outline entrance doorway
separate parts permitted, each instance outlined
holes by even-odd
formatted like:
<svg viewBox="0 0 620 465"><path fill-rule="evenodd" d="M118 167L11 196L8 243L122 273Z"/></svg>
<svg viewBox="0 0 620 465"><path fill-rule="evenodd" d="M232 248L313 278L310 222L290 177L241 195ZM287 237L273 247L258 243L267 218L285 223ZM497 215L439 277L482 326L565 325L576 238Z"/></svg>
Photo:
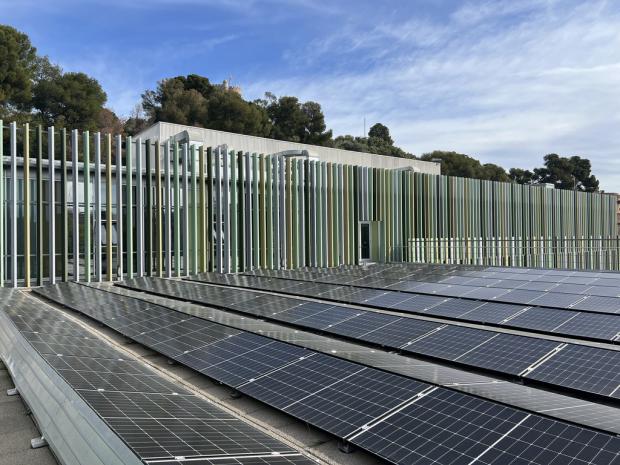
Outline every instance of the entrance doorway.
<svg viewBox="0 0 620 465"><path fill-rule="evenodd" d="M360 225L360 261L370 261L371 257L371 239L370 222L361 222Z"/></svg>

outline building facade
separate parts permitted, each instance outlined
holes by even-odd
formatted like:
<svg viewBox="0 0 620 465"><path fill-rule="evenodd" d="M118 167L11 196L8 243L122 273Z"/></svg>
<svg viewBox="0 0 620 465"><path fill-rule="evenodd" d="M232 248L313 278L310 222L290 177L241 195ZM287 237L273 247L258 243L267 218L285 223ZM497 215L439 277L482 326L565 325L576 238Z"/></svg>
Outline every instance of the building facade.
<svg viewBox="0 0 620 465"><path fill-rule="evenodd" d="M173 137L155 140L37 128L11 123L0 130L0 282L4 285L28 286L61 280L95 281L145 275L183 276L200 271L236 272L258 268L285 268L350 265L365 261L402 261L618 269L616 209L617 196L450 177L416 171L414 167L383 168L323 161L302 153L262 154L225 145L209 146Z"/></svg>

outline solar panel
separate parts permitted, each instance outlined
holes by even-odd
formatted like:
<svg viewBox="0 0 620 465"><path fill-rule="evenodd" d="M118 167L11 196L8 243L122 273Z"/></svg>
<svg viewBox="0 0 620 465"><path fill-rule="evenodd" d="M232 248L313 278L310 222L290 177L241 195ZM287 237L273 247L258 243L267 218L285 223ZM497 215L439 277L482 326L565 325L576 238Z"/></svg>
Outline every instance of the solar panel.
<svg viewBox="0 0 620 465"><path fill-rule="evenodd" d="M578 313L575 317L568 320L557 327L555 331L564 334L579 336L583 336L600 339L611 340L620 334L620 317L615 315L611 315L592 313Z"/></svg>
<svg viewBox="0 0 620 465"><path fill-rule="evenodd" d="M443 316L457 318L483 305L483 302L461 299L448 299L429 309L426 313L439 316Z"/></svg>
<svg viewBox="0 0 620 465"><path fill-rule="evenodd" d="M308 353L305 349L249 333L241 333L180 355L174 359L202 373L228 385L235 386L264 373L297 360Z"/></svg>
<svg viewBox="0 0 620 465"><path fill-rule="evenodd" d="M384 372L370 368L366 368L340 380L336 383L284 407L284 411L334 434L343 437L354 432L373 420L400 405L428 387L430 385L412 379Z"/></svg>
<svg viewBox="0 0 620 465"><path fill-rule="evenodd" d="M297 324L316 329L324 329L348 320L358 315L359 311L343 307L329 307L328 309L316 314L293 321Z"/></svg>
<svg viewBox="0 0 620 465"><path fill-rule="evenodd" d="M529 367L559 345L561 343L542 339L519 336L508 334L498 334L498 335L468 352L454 359L456 361L479 367L517 375Z"/></svg>
<svg viewBox="0 0 620 465"><path fill-rule="evenodd" d="M275 451L281 453L294 452L293 449L239 420L233 419L226 420L218 419L214 420L187 418L180 419L172 418L155 418L147 417L139 418L107 417L103 416L104 420L115 429L128 445L144 460L153 460L162 458L202 456L218 456L250 454L269 454Z"/></svg>
<svg viewBox="0 0 620 465"><path fill-rule="evenodd" d="M605 313L620 314L620 298L592 296L586 296L585 298L571 307L574 310L581 310Z"/></svg>
<svg viewBox="0 0 620 465"><path fill-rule="evenodd" d="M27 333L22 333L35 349L42 354L59 354L65 356L85 356L95 358L107 358L114 359L119 357L118 352L106 345L102 345L100 341L96 341L92 339L76 338L67 336L51 335L47 335L35 333ZM63 338L61 342L55 342L58 338Z"/></svg>
<svg viewBox="0 0 620 465"><path fill-rule="evenodd" d="M549 292L544 295L529 302L532 305L546 306L562 308L568 308L584 298L579 295L561 293L555 292Z"/></svg>
<svg viewBox="0 0 620 465"><path fill-rule="evenodd" d="M446 299L441 297L436 296L422 295L417 295L411 296L410 294L410 298L406 300L401 303L394 305L391 308L395 310L414 312L424 312L446 301Z"/></svg>
<svg viewBox="0 0 620 465"><path fill-rule="evenodd" d="M238 390L268 404L281 409L304 397L323 389L343 378L364 369L363 366L344 360L317 353L310 353L304 359L292 364L283 367L265 376L257 378L239 386Z"/></svg>
<svg viewBox="0 0 620 465"><path fill-rule="evenodd" d="M357 436L351 437L351 442L365 448L373 449L379 455L393 463L404 464L422 463L426 464L459 465L469 463L493 445L528 415L526 413L459 393L445 390L437 390L430 393L396 413L378 422Z"/></svg>
<svg viewBox="0 0 620 465"><path fill-rule="evenodd" d="M156 465L311 465L317 463L298 454L277 455L271 454L266 456L261 456L253 455L249 457L225 457L213 459L168 460L162 461L158 461Z"/></svg>
<svg viewBox="0 0 620 465"><path fill-rule="evenodd" d="M565 310L546 308L541 308L533 307L516 316L505 323L507 325L522 328L544 331L552 331L573 317L578 313Z"/></svg>
<svg viewBox="0 0 620 465"><path fill-rule="evenodd" d="M358 315L343 322L334 325L324 329L329 332L344 336L354 337L358 337L369 332L376 330L380 331L382 327L400 319L393 315L371 312L359 311Z"/></svg>
<svg viewBox="0 0 620 465"><path fill-rule="evenodd" d="M264 463L279 463L269 461L276 454L291 455L293 461L280 463L296 463L305 465L312 464L289 446L239 420L204 400L193 395L177 384L169 381L135 361L122 359L122 353L92 335L88 338L28 333L23 333L37 350L45 349L47 345L82 348L80 356L67 356L53 353L43 355L50 365L121 438L142 460L159 459L181 463L194 457L217 459L215 463L226 463L219 459L235 461L240 456L247 465L252 463L253 457L264 457ZM49 312L49 321L61 321L68 327L79 327L74 322L57 317L57 312ZM90 350L115 356L108 359L87 357Z"/></svg>
<svg viewBox="0 0 620 465"><path fill-rule="evenodd" d="M474 288L470 291L463 295L463 297L484 300L492 300L504 295L508 292L506 289L488 288Z"/></svg>
<svg viewBox="0 0 620 465"><path fill-rule="evenodd" d="M383 414L429 386L411 379L318 354L283 368L239 387L240 391L259 399L284 411L325 430L342 437L355 431L373 419Z"/></svg>
<svg viewBox="0 0 620 465"><path fill-rule="evenodd" d="M448 360L452 360L469 351L488 340L498 333L466 327L454 326L446 326L441 329L419 339L415 342L403 346L403 350L410 352L436 357Z"/></svg>
<svg viewBox="0 0 620 465"><path fill-rule="evenodd" d="M325 311L332 307L331 305L327 304L323 304L315 302L307 302L293 308L278 312L275 312L278 318L284 321L294 322L300 319L313 316Z"/></svg>
<svg viewBox="0 0 620 465"><path fill-rule="evenodd" d="M367 304L384 308L389 308L397 305L411 298L410 294L395 292L383 292L382 294L376 297L364 301L365 304Z"/></svg>
<svg viewBox="0 0 620 465"><path fill-rule="evenodd" d="M574 465L607 465L620 462L620 438L607 435L567 424L559 423L549 419L537 416L531 415L510 431L496 444L484 452L475 463L487 465L504 465L508 464L537 465L567 464Z"/></svg>
<svg viewBox="0 0 620 465"><path fill-rule="evenodd" d="M620 398L620 352L616 351L577 345L568 345L547 360L532 371L525 377L537 380L600 395Z"/></svg>
<svg viewBox="0 0 620 465"><path fill-rule="evenodd" d="M391 323L364 334L361 338L365 341L383 345L387 347L401 347L407 343L414 340L423 335L441 326L441 323L431 321L421 320L410 318L401 318Z"/></svg>
<svg viewBox="0 0 620 465"><path fill-rule="evenodd" d="M497 324L525 309L526 307L520 305L492 302L486 302L470 311L462 315L461 318L471 321L476 321L488 323L493 323Z"/></svg>

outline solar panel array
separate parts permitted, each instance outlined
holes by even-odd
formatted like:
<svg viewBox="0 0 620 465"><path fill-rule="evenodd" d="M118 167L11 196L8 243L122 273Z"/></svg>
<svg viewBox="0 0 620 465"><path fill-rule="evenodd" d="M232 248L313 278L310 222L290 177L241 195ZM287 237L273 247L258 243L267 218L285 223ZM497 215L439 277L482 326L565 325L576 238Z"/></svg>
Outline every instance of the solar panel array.
<svg viewBox="0 0 620 465"><path fill-rule="evenodd" d="M518 377L526 381L549 384L554 387L612 399L620 399L620 351L583 346L527 336L515 335L455 325L383 314L336 305L261 293L253 291L213 286L205 283L182 282L153 278L141 278L125 282L126 286L151 292L247 313L280 322L380 345L418 356L422 355L475 368ZM557 355L569 348L569 354L577 360L592 360L587 371L581 364L566 367L566 377L539 376ZM194 280L209 280L213 275L201 275ZM593 363L598 359L610 360L607 364ZM236 296L237 302L229 303L232 296Z"/></svg>
<svg viewBox="0 0 620 465"><path fill-rule="evenodd" d="M498 464L514 449L515 442L508 434L531 418L545 420L539 416L419 381L308 350L299 353L299 348L282 342L254 335L243 348L252 351L252 358L246 358L246 352L229 353L222 362L218 356L228 351L216 350L222 341L239 337L249 333L240 332L224 339L218 339L171 357L251 396L361 447L394 464L429 463L470 463L483 457L489 457L489 463ZM185 319L189 316L138 300L74 284L36 290L40 294L84 313L107 325L110 321L120 333L126 334L117 320L131 317L136 306L143 305L156 321L149 333L152 338L184 340L184 336L167 334L167 326L159 325L164 309ZM620 452L620 439L607 434L576 427L577 431L584 430L583 436L561 437L574 455L575 464L605 464L610 456L616 461ZM272 353L282 354L293 353L296 359L291 360L275 357L279 362L255 371L251 378L241 375L244 381L231 381L228 373L236 370L239 361L252 370L255 363L269 358ZM223 325L193 317L194 332L206 331ZM548 456L517 457L522 463L543 464ZM268 312L269 300L256 302L259 312ZM565 429L569 425L549 419L557 430ZM215 354L214 360L221 370L213 372L208 368L214 365L210 354ZM136 340L147 334L134 334L130 337ZM200 351L204 356L186 357ZM237 303L245 301L242 297L235 297ZM151 347L157 345L151 342L144 344ZM269 353L261 356L266 347ZM554 455L562 456L562 449ZM447 405L458 406L456 410Z"/></svg>
<svg viewBox="0 0 620 465"><path fill-rule="evenodd" d="M9 294L3 292L2 308L21 333L49 364L133 451L144 462L170 463L189 465L200 463L261 463L273 465L308 465L315 463L287 445L264 433L163 377L136 360L126 358L123 353L112 347L57 311L41 305L40 302L15 291Z"/></svg>
<svg viewBox="0 0 620 465"><path fill-rule="evenodd" d="M363 269L358 267L342 267L327 271L322 269L282 270L257 270L254 274L268 276L284 277L384 289L391 289L417 293L479 299L491 299L498 302L515 303L525 305L569 309L608 314L620 314L620 273L575 272L556 270L544 273L540 270L527 270L498 268L471 270L453 266L406 264L377 264Z"/></svg>
<svg viewBox="0 0 620 465"><path fill-rule="evenodd" d="M337 277L326 282L316 282L314 278L272 278L265 276L237 275L225 275L213 273L203 273L192 279L229 285L246 287L317 298L339 302L368 306L381 309L433 316L466 322L489 324L507 328L522 329L536 332L608 342L620 342L620 315L599 313L584 312L568 309L559 309L483 300L491 298L497 293L496 289L480 288L476 297L480 300L424 294L419 294L388 289L377 289L358 287L358 283L344 284L333 284L339 281Z"/></svg>

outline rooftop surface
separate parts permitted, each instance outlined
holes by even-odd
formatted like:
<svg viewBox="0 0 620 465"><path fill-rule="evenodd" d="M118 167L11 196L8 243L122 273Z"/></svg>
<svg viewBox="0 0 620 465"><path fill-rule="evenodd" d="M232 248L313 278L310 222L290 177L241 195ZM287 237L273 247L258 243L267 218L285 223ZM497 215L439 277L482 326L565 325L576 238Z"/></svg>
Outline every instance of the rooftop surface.
<svg viewBox="0 0 620 465"><path fill-rule="evenodd" d="M31 347L30 360L47 362L57 372L63 393L87 401L81 416L109 439L122 438L129 455L154 464L221 465L223 458L206 455L204 441L222 445L222 437L194 425L202 441L169 423L192 420L169 409L168 402L185 399L243 424L248 438L255 438L286 456L261 455L260 462L239 455L238 439L233 464L317 463L347 465L438 463L533 464L547 465L571 457L588 464L607 465L620 459L620 274L532 269L385 264L362 267L266 271L235 275L205 273L182 279L136 278L115 285L66 283L25 291L7 291L1 318L12 320L0 335L6 339L9 325L20 330L11 335L15 347ZM117 361L138 363L148 371L127 379ZM148 414L145 418L126 402L140 392L143 399L135 405ZM84 368L96 363L104 372ZM156 416L161 425L148 427ZM183 447L174 444L185 437Z"/></svg>

